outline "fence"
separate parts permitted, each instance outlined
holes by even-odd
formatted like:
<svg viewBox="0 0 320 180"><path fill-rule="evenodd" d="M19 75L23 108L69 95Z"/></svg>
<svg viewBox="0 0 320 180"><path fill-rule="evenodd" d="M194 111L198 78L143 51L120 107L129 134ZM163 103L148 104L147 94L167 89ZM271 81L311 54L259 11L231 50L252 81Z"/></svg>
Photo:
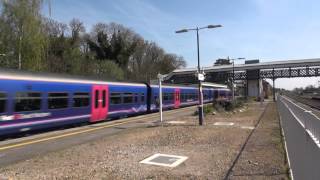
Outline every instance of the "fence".
<svg viewBox="0 0 320 180"><path fill-rule="evenodd" d="M292 172L293 178L298 180L302 179L307 180L320 179L320 146L319 142L320 134L320 119L316 115L311 112L309 108L301 106L290 99L284 96L280 96L277 102L280 119L285 138L286 144L287 146L288 158Z"/></svg>

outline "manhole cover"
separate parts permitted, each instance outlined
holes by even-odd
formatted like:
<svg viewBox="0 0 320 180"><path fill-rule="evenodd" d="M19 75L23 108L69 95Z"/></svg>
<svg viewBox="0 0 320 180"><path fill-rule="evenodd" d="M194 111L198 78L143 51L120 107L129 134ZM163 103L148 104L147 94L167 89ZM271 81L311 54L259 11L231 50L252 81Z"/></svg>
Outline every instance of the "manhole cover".
<svg viewBox="0 0 320 180"><path fill-rule="evenodd" d="M232 122L217 122L215 123L214 124L214 125L219 126L232 126L235 124Z"/></svg>
<svg viewBox="0 0 320 180"><path fill-rule="evenodd" d="M157 153L139 162L145 164L156 165L170 167L175 167L182 163L183 162L187 159L189 158L185 156L170 155L166 154L159 154Z"/></svg>

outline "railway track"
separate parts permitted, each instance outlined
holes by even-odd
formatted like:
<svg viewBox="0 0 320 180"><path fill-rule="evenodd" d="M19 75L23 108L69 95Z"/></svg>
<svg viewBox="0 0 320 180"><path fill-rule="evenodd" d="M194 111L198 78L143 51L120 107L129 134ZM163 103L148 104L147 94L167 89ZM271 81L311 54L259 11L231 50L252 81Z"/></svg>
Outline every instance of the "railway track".
<svg viewBox="0 0 320 180"><path fill-rule="evenodd" d="M287 93L284 95L286 95L291 98L299 102L309 106L315 109L320 110L320 100L309 98L304 97L291 93Z"/></svg>

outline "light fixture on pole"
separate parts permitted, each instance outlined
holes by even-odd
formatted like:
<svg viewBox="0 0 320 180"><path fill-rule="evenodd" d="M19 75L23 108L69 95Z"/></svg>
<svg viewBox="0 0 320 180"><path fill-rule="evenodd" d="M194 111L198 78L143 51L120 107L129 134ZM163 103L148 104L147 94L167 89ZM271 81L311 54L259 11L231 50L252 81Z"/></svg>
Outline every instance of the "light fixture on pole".
<svg viewBox="0 0 320 180"><path fill-rule="evenodd" d="M201 27L199 29L199 27L188 29L182 29L175 32L178 33L184 33L190 31L196 31L197 39L197 49L198 67L198 84L199 86L198 91L199 96L198 94L199 105L198 107L199 121L199 125L203 125L203 98L202 89L201 80L203 76L200 71L200 59L199 42L199 30L205 29L218 28L223 26L221 25L207 25L209 26Z"/></svg>
<svg viewBox="0 0 320 180"><path fill-rule="evenodd" d="M235 83L235 76L234 61L237 60L243 60L246 58L236 58L230 59L228 55L228 57L229 63L231 59L232 61L232 100L234 103L235 97L235 86L234 88L235 84L234 81Z"/></svg>

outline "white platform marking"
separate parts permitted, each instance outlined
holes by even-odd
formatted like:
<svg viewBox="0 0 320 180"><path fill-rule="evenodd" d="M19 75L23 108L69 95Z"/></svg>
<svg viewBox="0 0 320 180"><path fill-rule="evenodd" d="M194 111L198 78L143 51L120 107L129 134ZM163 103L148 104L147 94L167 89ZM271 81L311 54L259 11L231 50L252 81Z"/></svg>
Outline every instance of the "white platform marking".
<svg viewBox="0 0 320 180"><path fill-rule="evenodd" d="M214 125L219 126L232 126L235 124L232 122L215 122Z"/></svg>
<svg viewBox="0 0 320 180"><path fill-rule="evenodd" d="M248 129L252 130L256 127L252 126L241 126L242 129Z"/></svg>
<svg viewBox="0 0 320 180"><path fill-rule="evenodd" d="M183 121L169 121L166 123L173 124L185 124L187 122Z"/></svg>

